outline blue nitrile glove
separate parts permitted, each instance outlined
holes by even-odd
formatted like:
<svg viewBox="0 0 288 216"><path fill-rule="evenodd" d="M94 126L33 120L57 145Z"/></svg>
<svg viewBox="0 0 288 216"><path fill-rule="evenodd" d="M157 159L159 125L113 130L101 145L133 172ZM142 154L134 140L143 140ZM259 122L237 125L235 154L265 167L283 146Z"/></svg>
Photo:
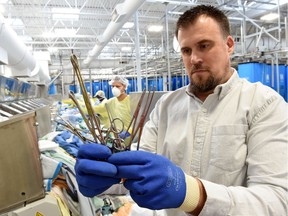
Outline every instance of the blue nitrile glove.
<svg viewBox="0 0 288 216"><path fill-rule="evenodd" d="M99 144L83 144L79 149L77 156L77 160L75 165L76 179L78 183L80 192L85 196L92 197L101 193L109 188L114 184L118 183L122 180L116 177L117 172L117 168L112 163L106 162L112 154L109 148L103 145Z"/></svg>
<svg viewBox="0 0 288 216"><path fill-rule="evenodd" d="M130 133L129 132L124 130L125 131L122 131L118 136L120 137L118 138L125 139L130 136Z"/></svg>
<svg viewBox="0 0 288 216"><path fill-rule="evenodd" d="M186 185L184 172L178 167L165 157L151 153L142 151L126 151L113 154L112 156L108 158L108 161L116 166L118 170L117 177L126 179L124 185L129 191L132 198L139 206L155 210L170 208L177 208L183 203L186 193Z"/></svg>

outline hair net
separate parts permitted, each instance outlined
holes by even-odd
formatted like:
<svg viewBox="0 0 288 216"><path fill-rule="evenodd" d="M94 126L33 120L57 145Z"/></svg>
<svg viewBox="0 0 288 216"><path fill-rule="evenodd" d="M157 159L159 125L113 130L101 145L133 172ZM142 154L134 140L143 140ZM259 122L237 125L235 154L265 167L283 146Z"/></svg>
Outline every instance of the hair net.
<svg viewBox="0 0 288 216"><path fill-rule="evenodd" d="M115 82L119 82L126 86L126 88L125 88L126 90L129 84L129 81L125 78L121 76L118 76L118 75L114 77L110 80L112 81L109 81L109 85L112 85L114 81Z"/></svg>
<svg viewBox="0 0 288 216"><path fill-rule="evenodd" d="M104 98L105 96L105 95L104 91L100 90L98 90L95 95L94 97L98 96Z"/></svg>

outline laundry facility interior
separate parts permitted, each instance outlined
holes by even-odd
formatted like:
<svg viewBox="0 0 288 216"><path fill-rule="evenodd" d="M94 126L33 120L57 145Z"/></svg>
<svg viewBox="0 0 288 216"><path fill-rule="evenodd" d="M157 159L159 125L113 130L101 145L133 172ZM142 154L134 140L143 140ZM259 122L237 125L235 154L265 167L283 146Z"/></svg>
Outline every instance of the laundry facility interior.
<svg viewBox="0 0 288 216"><path fill-rule="evenodd" d="M253 82L261 82L277 91L287 103L288 94L288 0L213 0L66 0L0 0L0 181L0 216L52 215L98 215L113 205L124 206L131 203L128 199L117 200L112 197L101 197L86 198L78 190L74 171L75 157L82 140L59 123L59 118L66 120L83 130L87 129L76 106L69 100L69 93L73 92L76 98L84 93L71 60L72 55L77 57L82 81L88 95L92 97L101 89L107 98L113 97L109 81L116 75L125 76L129 82L127 92L131 97L132 105L131 110L136 109L135 105L144 90L155 90L155 96L150 111L159 97L169 91L173 91L188 84L189 80L182 61L178 43L175 37L175 25L180 15L189 8L203 4L212 5L224 11L230 22L232 35L235 41L235 50L231 57L232 66L238 71L239 76Z"/></svg>

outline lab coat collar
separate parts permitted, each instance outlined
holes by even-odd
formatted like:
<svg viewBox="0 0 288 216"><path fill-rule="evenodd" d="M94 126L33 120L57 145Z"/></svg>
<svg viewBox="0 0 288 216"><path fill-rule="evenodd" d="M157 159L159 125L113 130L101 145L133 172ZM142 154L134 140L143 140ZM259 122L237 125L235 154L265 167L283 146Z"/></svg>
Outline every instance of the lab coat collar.
<svg viewBox="0 0 288 216"><path fill-rule="evenodd" d="M214 94L218 95L218 99L220 100L228 94L235 84L239 79L239 77L237 72L234 68L230 68L233 70L233 74L232 75L226 83L221 84L217 86L216 87L214 90Z"/></svg>

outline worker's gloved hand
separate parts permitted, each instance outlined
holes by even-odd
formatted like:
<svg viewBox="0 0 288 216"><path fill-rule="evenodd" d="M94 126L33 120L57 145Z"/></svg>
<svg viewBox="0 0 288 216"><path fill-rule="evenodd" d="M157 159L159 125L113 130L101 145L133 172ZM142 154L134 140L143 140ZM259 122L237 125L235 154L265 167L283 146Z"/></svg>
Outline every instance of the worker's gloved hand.
<svg viewBox="0 0 288 216"><path fill-rule="evenodd" d="M126 151L114 154L108 158L108 161L116 166L118 171L117 177L126 179L124 185L130 192L130 194L133 199L139 206L155 210L169 208L177 208L183 203L186 193L186 185L184 172L178 167L165 157L147 152L141 151Z"/></svg>
<svg viewBox="0 0 288 216"><path fill-rule="evenodd" d="M118 135L120 137L118 138L125 139L131 135L128 131L125 130L123 131Z"/></svg>
<svg viewBox="0 0 288 216"><path fill-rule="evenodd" d="M80 192L85 196L92 197L101 193L109 188L114 184L118 183L122 180L116 177L117 171L117 167L107 161L112 154L109 148L103 145L99 144L85 144L80 147L77 155L77 159L75 167L76 177L79 187Z"/></svg>

